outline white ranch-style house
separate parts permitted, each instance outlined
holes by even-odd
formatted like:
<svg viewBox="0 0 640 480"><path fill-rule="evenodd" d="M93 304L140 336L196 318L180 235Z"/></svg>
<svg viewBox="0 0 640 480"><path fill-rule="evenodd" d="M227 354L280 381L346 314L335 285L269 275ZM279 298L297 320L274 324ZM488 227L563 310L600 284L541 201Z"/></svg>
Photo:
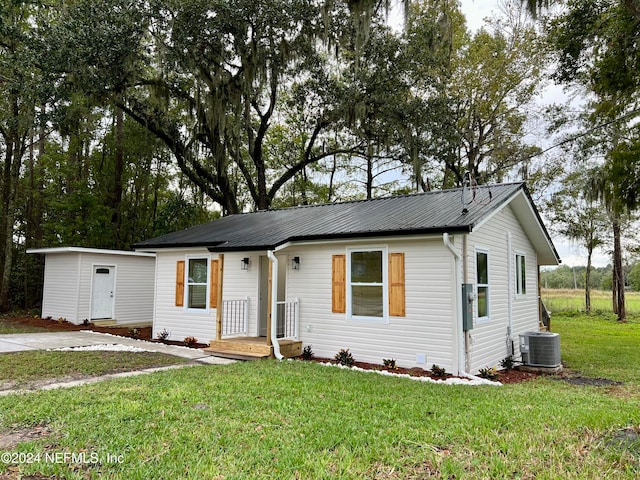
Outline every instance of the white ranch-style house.
<svg viewBox="0 0 640 480"><path fill-rule="evenodd" d="M154 336L166 330L174 341L191 335L209 343L211 353L229 356L261 356L290 357L299 355L304 345L311 345L314 355L331 358L341 349L348 347L356 360L381 364L383 358L394 358L399 366L429 368L435 363L453 374L475 373L483 367L496 365L509 354L519 358L518 334L539 329L540 313L538 266L559 264L559 256L523 182L398 196L368 200L263 211L228 216L203 225L140 242L133 247L139 252L152 252L156 255L154 316Z"/></svg>

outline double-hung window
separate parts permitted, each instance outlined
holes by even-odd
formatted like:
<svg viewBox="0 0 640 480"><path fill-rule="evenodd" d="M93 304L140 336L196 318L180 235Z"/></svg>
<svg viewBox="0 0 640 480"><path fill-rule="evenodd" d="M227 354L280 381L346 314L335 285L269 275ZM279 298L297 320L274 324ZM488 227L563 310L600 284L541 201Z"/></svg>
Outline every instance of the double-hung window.
<svg viewBox="0 0 640 480"><path fill-rule="evenodd" d="M490 295L489 294L489 256L488 251L476 250L476 277L477 319L481 321L489 319Z"/></svg>
<svg viewBox="0 0 640 480"><path fill-rule="evenodd" d="M349 317L367 319L384 319L388 317L386 278L387 274L386 262L388 257L385 249L355 249L349 251L348 258L347 291L348 295L347 302L349 309Z"/></svg>
<svg viewBox="0 0 640 480"><path fill-rule="evenodd" d="M526 265L525 256L521 254L515 254L515 275L516 295L526 295Z"/></svg>
<svg viewBox="0 0 640 480"><path fill-rule="evenodd" d="M187 279L187 308L192 309L207 309L208 287L208 264L209 262L207 258L188 258Z"/></svg>

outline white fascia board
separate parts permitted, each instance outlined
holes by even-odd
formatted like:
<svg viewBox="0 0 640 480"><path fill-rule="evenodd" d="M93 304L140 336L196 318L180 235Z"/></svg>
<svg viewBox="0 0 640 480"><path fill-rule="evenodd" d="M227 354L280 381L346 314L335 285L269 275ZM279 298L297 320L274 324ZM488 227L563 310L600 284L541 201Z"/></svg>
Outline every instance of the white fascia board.
<svg viewBox="0 0 640 480"><path fill-rule="evenodd" d="M26 253L31 254L51 254L74 253L87 253L91 254L114 255L128 256L149 257L156 257L155 253L115 250L78 247L56 247L52 248L27 249Z"/></svg>

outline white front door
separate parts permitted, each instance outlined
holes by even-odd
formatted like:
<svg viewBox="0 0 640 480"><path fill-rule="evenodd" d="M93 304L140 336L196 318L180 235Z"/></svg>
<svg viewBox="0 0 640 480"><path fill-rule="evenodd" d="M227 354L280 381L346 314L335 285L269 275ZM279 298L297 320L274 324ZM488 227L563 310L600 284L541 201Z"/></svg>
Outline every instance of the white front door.
<svg viewBox="0 0 640 480"><path fill-rule="evenodd" d="M94 266L92 286L91 309L91 319L112 319L114 314L114 288L115 266Z"/></svg>

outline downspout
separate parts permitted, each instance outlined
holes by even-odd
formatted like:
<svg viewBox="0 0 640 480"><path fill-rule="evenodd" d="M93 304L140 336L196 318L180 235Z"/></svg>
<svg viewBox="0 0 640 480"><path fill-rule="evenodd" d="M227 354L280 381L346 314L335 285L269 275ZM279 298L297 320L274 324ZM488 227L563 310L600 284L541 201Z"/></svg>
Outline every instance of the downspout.
<svg viewBox="0 0 640 480"><path fill-rule="evenodd" d="M462 241L463 245L462 250L463 250L462 257L462 269L463 273L462 277L465 284L473 283L472 282L469 277L469 271L467 263L468 261L468 235L464 234ZM465 367L464 371L466 372L470 370L471 361L471 357L470 353L471 349L471 331L464 331L464 362Z"/></svg>
<svg viewBox="0 0 640 480"><path fill-rule="evenodd" d="M466 373L464 347L464 335L462 329L462 325L463 321L462 316L462 300L461 296L462 292L462 273L461 269L462 265L462 258L455 248L451 241L448 233L443 233L443 243L452 253L454 257L454 262L455 278L454 283L456 310L456 321L454 331L457 338L456 338L458 357L458 374L460 375Z"/></svg>
<svg viewBox="0 0 640 480"><path fill-rule="evenodd" d="M507 352L510 356L515 354L513 345L514 339L512 338L513 332L513 321L512 317L513 313L514 283L514 281L517 276L513 267L518 268L517 264L514 267L514 259L512 247L512 236L511 232L507 232L507 249L508 259L507 263L508 267L508 307L507 346Z"/></svg>
<svg viewBox="0 0 640 480"><path fill-rule="evenodd" d="M458 376L467 378L489 384L495 384L497 383L486 380L467 372L465 343L466 345L466 335L462 328L462 300L461 296L462 290L462 283L463 277L466 281L461 269L466 262L466 255L467 247L466 234L463 238L463 247L464 257L459 254L450 240L448 233L443 233L443 243L454 255L457 288L456 289L456 300L457 320L456 331L458 347ZM466 264L464 269L466 274Z"/></svg>
<svg viewBox="0 0 640 480"><path fill-rule="evenodd" d="M268 249L267 256L272 263L271 288L271 327L270 336L274 351L274 356L279 360L283 360L284 358L280 351L280 348L277 337L277 318L278 308L277 304L278 292L278 260L273 251Z"/></svg>

